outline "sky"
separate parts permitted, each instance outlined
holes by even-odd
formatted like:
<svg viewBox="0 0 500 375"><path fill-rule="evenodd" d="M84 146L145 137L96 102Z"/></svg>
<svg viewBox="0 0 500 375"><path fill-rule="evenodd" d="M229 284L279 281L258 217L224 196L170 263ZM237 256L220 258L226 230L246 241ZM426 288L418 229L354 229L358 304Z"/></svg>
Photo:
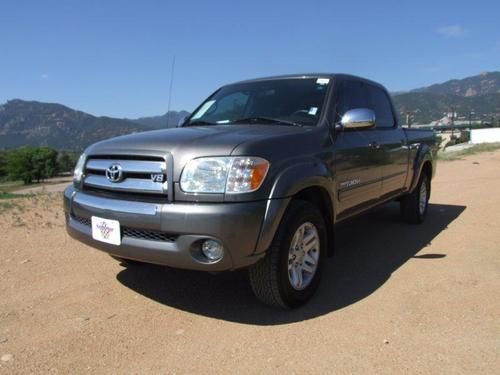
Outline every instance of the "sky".
<svg viewBox="0 0 500 375"><path fill-rule="evenodd" d="M172 62L175 57L171 110L191 110L221 85L245 79L282 74L313 72L335 72L359 75L382 83L391 91L403 91L456 78L462 78L483 72L500 70L500 1L433 0L405 1L366 1L274 0L226 1L80 0L39 1L0 0L0 103L16 98L58 103L96 115L132 118L164 114L168 108Z"/></svg>

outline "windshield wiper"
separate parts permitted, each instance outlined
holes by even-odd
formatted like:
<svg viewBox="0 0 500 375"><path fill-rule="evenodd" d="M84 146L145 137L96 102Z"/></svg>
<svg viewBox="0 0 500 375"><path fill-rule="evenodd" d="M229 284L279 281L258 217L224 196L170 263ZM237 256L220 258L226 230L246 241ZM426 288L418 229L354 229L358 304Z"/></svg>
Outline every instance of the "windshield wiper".
<svg viewBox="0 0 500 375"><path fill-rule="evenodd" d="M188 126L205 125L216 125L216 124L209 122L201 120L194 120L189 122L184 125L183 126L183 127Z"/></svg>
<svg viewBox="0 0 500 375"><path fill-rule="evenodd" d="M302 126L304 125L290 121L280 119L276 118L260 116L253 116L255 117L250 117L238 119L230 122L234 124L249 123L258 123L263 124L270 123L286 125L303 127Z"/></svg>

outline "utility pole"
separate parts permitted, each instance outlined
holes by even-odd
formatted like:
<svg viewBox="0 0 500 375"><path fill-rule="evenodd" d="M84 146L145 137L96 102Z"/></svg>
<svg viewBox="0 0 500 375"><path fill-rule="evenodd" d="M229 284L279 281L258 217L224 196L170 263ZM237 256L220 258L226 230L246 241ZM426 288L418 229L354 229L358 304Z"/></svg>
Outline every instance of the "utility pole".
<svg viewBox="0 0 500 375"><path fill-rule="evenodd" d="M476 114L475 113L474 110L471 110L469 113L469 131L473 130L472 129L472 115Z"/></svg>
<svg viewBox="0 0 500 375"><path fill-rule="evenodd" d="M170 83L169 88L168 106L167 108L166 125L167 129L169 127L170 113L171 102L172 94L173 82L174 78L175 58L175 54L173 57L171 69Z"/></svg>
<svg viewBox="0 0 500 375"><path fill-rule="evenodd" d="M411 128L411 127L413 120L413 112L411 111L407 111L406 114L406 122L409 128Z"/></svg>
<svg viewBox="0 0 500 375"><path fill-rule="evenodd" d="M451 135L451 139L453 139L454 133L454 122L455 112L455 108L453 107L451 107L451 117L449 115L449 118L451 118Z"/></svg>

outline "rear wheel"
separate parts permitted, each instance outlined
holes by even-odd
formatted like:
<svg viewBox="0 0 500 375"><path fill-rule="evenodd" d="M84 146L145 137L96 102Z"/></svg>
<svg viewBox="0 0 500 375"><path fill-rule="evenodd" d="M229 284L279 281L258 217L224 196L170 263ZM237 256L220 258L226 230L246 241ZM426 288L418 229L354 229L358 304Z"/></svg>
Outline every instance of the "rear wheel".
<svg viewBox="0 0 500 375"><path fill-rule="evenodd" d="M324 220L318 208L309 202L297 200L292 202L284 216L266 257L261 260L249 269L250 282L254 293L261 301L267 304L287 308L296 307L305 303L310 299L318 287L326 254L326 233Z"/></svg>
<svg viewBox="0 0 500 375"><path fill-rule="evenodd" d="M427 211L431 188L431 184L430 179L427 173L423 172L416 187L412 193L401 198L400 205L401 216L402 216L404 220L410 223L419 224L424 221Z"/></svg>

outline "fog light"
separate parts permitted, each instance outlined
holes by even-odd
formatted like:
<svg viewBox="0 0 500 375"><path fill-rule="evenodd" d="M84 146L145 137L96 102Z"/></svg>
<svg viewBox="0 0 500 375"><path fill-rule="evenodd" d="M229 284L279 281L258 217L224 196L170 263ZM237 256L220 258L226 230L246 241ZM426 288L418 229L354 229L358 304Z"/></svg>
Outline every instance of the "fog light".
<svg viewBox="0 0 500 375"><path fill-rule="evenodd" d="M216 240L209 239L204 241L201 248L203 253L209 260L214 261L221 259L224 253L223 247L221 243L220 242Z"/></svg>

